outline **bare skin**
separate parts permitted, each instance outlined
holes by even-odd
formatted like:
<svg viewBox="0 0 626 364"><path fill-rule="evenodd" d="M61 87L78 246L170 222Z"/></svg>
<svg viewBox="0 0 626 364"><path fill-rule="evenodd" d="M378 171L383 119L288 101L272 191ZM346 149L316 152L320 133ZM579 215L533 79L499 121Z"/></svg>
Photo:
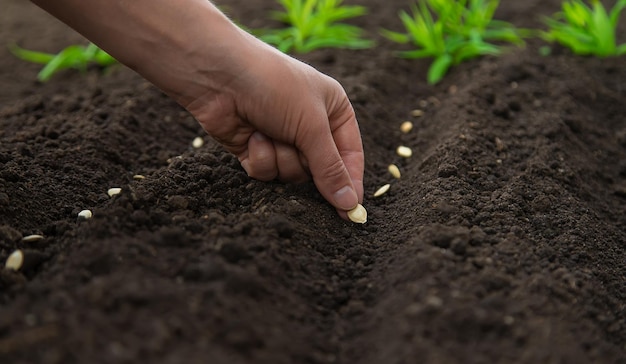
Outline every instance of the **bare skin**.
<svg viewBox="0 0 626 364"><path fill-rule="evenodd" d="M207 0L32 0L38 5L79 32L161 89L189 111L209 134L237 157L250 177L265 181L276 179L298 183L312 179L322 195L346 219L346 212L362 202L364 158L359 128L353 109L342 87L338 82L303 63L281 53L238 28Z"/></svg>

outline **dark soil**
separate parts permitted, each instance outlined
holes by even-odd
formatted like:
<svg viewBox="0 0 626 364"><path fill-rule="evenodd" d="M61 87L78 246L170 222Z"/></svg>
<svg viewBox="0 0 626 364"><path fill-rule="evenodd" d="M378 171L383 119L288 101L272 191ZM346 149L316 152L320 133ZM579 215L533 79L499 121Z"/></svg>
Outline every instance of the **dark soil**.
<svg viewBox="0 0 626 364"><path fill-rule="evenodd" d="M369 7L371 15L355 20L380 41L376 49L360 51L318 51L299 57L341 81L353 101L364 137L368 223L362 227L341 220L310 184L298 186L250 181L235 159L205 136L206 146L193 150L191 140L204 135L197 123L183 110L129 70L119 66L108 71L64 72L45 85L34 82L39 67L13 59L3 45L14 42L28 48L55 51L84 39L24 0L0 0L0 262L17 248L25 250L28 264L21 272L0 271L0 363L626 363L626 69L623 58L600 59L577 57L557 46L547 58L538 55L539 41L499 58L484 58L459 65L435 88L424 84L427 62L398 59L391 53L399 47L375 35L379 27L399 28L397 13L407 1L357 1ZM557 10L558 1L506 1L497 15L520 26L541 26L538 17ZM224 1L232 17L253 28L270 24L260 16L274 7L274 1ZM400 143L413 147L414 157L402 161L393 151ZM385 169L389 163L399 163L404 176L393 181ZM375 200L370 195L384 183L393 183L389 193ZM403 136L398 124L412 118L417 128ZM21 238L34 233L46 236L41 242L23 243ZM78 222L77 212L91 208L95 218ZM124 191L112 199L106 194L112 186ZM421 118L409 116L416 107L425 110Z"/></svg>

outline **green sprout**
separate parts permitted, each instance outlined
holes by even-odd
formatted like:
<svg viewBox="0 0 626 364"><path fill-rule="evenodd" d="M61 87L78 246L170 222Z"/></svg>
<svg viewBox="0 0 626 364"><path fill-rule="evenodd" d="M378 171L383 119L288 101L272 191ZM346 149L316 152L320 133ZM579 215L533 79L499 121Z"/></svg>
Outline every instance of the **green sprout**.
<svg viewBox="0 0 626 364"><path fill-rule="evenodd" d="M57 54L52 54L24 49L16 45L10 47L13 54L20 59L30 62L45 65L40 71L37 76L38 80L42 82L46 82L56 73L61 70L70 68L77 69L82 71L86 70L87 66L92 63L96 64L102 67L106 67L117 62L114 58L91 42L86 46L74 45L68 46Z"/></svg>
<svg viewBox="0 0 626 364"><path fill-rule="evenodd" d="M562 11L549 18L543 19L550 29L543 34L543 38L550 42L556 42L568 48L578 55L593 55L601 57L613 56L626 54L626 44L616 45L616 29L621 11L626 5L626 0L618 0L608 14L601 1L595 0L590 1L591 7L587 5L581 0L567 0L562 5Z"/></svg>
<svg viewBox="0 0 626 364"><path fill-rule="evenodd" d="M342 0L277 0L283 7L285 11L273 12L273 18L290 26L282 29L257 30L260 39L275 46L284 53L294 50L299 53L306 53L319 48L332 47L337 48L360 49L372 47L374 42L362 38L364 31L359 27L337 22L342 20L357 17L365 14L367 10L362 6L341 6Z"/></svg>
<svg viewBox="0 0 626 364"><path fill-rule="evenodd" d="M398 52L401 57L413 59L418 58L430 58L434 59L428 70L427 79L429 84L434 84L440 81L452 66L460 63L466 60L485 55L499 55L504 51L502 46L490 43L492 41L511 43L520 46L524 44L521 32L508 22L493 20L493 16L499 4L499 0L422 0L418 5L411 5L412 15L405 11L401 11L399 16L407 32L403 33L383 29L382 34L392 41L403 44L411 42L418 49Z"/></svg>

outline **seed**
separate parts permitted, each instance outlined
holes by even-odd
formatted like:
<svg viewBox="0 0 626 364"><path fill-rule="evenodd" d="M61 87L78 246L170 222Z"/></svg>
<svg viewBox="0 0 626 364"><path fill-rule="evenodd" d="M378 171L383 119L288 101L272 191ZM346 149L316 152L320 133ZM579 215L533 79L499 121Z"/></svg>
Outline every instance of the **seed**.
<svg viewBox="0 0 626 364"><path fill-rule="evenodd" d="M412 150L409 148L405 146L399 146L396 151L399 156L406 158L408 158L412 156Z"/></svg>
<svg viewBox="0 0 626 364"><path fill-rule="evenodd" d="M376 197L382 196L384 194L389 190L391 185L389 184L385 184L376 191L373 196Z"/></svg>
<svg viewBox="0 0 626 364"><path fill-rule="evenodd" d="M141 180L145 179L145 176L141 175L134 175L133 178L135 180Z"/></svg>
<svg viewBox="0 0 626 364"><path fill-rule="evenodd" d="M24 261L24 255L22 251L20 250L16 250L8 257L6 261L5 266L6 269L10 269L16 271L20 269L23 265Z"/></svg>
<svg viewBox="0 0 626 364"><path fill-rule="evenodd" d="M22 238L21 241L27 243L36 242L41 240L45 238L41 235L33 234L34 235L29 235Z"/></svg>
<svg viewBox="0 0 626 364"><path fill-rule="evenodd" d="M107 192L110 197L112 197L120 193L121 193L122 188L110 188Z"/></svg>
<svg viewBox="0 0 626 364"><path fill-rule="evenodd" d="M410 132L413 128L413 123L409 121L406 121L401 124L400 129L405 134Z"/></svg>
<svg viewBox="0 0 626 364"><path fill-rule="evenodd" d="M394 164L390 164L388 167L388 170L391 175L395 178L399 179L401 177L401 173L398 167Z"/></svg>
<svg viewBox="0 0 626 364"><path fill-rule="evenodd" d="M367 212L365 208L360 204L358 204L355 208L347 212L348 216L350 220L356 223L364 224L367 220Z"/></svg>
<svg viewBox="0 0 626 364"><path fill-rule="evenodd" d="M424 114L423 110L419 109L415 109L411 111L411 115L414 117L420 117L424 115Z"/></svg>
<svg viewBox="0 0 626 364"><path fill-rule="evenodd" d="M89 210L83 210L78 213L78 217L82 219L88 219L92 218L93 215L91 211Z"/></svg>
<svg viewBox="0 0 626 364"><path fill-rule="evenodd" d="M204 145L204 141L203 138L199 137L197 137L193 140L192 145L195 149L200 148Z"/></svg>

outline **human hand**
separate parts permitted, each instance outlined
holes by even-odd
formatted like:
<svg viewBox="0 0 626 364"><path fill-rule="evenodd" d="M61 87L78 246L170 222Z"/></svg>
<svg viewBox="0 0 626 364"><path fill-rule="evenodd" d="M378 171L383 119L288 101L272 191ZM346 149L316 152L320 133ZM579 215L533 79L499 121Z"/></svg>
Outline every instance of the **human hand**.
<svg viewBox="0 0 626 364"><path fill-rule="evenodd" d="M237 157L250 177L265 181L276 179L288 182L303 182L312 177L316 186L325 199L329 201L343 218L347 218L346 211L355 207L363 198L363 180L364 158L360 133L353 109L344 90L338 82L307 65L283 54L253 38L244 35L246 46L235 53L236 59L224 58L228 76L220 75L221 85L213 87L184 105L195 117L207 132Z"/></svg>
<svg viewBox="0 0 626 364"><path fill-rule="evenodd" d="M318 189L343 217L362 200L364 159L360 135L354 112L346 95L339 83L309 66L281 53L237 27L208 0L186 0L182 3L163 0L107 1L59 0L55 1L33 0L37 4L80 32L118 60L133 69L173 98L194 115L207 132L238 157L243 167L251 177L266 181L276 178L292 182L302 182L312 177Z"/></svg>

